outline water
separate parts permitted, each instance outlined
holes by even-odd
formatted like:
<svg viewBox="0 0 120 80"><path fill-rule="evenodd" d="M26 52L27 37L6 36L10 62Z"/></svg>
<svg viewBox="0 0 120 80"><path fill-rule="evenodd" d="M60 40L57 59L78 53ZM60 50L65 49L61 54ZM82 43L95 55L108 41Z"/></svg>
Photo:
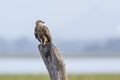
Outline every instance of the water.
<svg viewBox="0 0 120 80"><path fill-rule="evenodd" d="M120 73L120 58L65 58L64 61L65 59L67 73L72 74L101 74L105 73L103 74L110 73ZM47 71L45 66L43 62L40 58L0 58L0 74L47 74Z"/></svg>

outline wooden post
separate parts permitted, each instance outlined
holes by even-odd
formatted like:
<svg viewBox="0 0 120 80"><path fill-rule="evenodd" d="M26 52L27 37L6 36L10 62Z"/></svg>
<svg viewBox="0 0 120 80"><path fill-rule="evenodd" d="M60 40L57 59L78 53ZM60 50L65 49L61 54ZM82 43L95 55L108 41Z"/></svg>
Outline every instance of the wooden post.
<svg viewBox="0 0 120 80"><path fill-rule="evenodd" d="M50 42L46 44L45 45L41 44L38 46L40 53L45 64L50 76L51 80L67 80L67 78L65 70L65 65L62 57L60 53L56 47L51 43Z"/></svg>

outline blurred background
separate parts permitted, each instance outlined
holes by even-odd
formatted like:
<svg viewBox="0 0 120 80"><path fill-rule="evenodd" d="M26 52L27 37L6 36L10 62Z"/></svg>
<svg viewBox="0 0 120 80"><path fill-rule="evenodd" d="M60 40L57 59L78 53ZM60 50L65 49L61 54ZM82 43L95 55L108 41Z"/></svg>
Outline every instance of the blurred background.
<svg viewBox="0 0 120 80"><path fill-rule="evenodd" d="M66 68L68 76L69 76L69 80L106 80L120 80L120 8L120 0L0 0L0 79L3 80L34 80L32 79L39 80L49 80L48 73L39 53L38 48L39 42L35 39L34 35L35 21L39 19L43 20L51 32L54 45L59 49L64 58L66 64Z"/></svg>

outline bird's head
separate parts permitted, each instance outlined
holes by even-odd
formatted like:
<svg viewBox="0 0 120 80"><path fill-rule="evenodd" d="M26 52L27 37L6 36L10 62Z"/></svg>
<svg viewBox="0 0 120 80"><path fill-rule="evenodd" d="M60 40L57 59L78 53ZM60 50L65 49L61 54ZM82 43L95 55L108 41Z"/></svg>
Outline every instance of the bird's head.
<svg viewBox="0 0 120 80"><path fill-rule="evenodd" d="M36 26L43 25L44 25L44 21L40 20L37 20L36 22Z"/></svg>

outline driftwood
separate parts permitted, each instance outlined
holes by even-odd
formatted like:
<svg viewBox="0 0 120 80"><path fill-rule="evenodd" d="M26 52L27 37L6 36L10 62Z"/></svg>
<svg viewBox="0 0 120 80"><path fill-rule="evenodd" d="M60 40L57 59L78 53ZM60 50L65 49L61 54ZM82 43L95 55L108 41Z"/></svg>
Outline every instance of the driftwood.
<svg viewBox="0 0 120 80"><path fill-rule="evenodd" d="M45 45L41 44L38 46L40 53L45 64L50 76L51 80L67 80L67 78L65 70L65 65L62 57L60 53L56 47L51 43L50 42L46 44Z"/></svg>

